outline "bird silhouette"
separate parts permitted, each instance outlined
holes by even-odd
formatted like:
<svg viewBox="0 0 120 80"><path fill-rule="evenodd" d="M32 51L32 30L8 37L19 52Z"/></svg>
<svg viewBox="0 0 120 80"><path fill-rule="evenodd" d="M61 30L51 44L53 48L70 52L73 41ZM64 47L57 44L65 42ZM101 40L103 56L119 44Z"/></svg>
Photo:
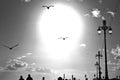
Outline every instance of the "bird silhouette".
<svg viewBox="0 0 120 80"><path fill-rule="evenodd" d="M45 8L50 9L50 7L55 7L52 5L48 5L50 6L45 5L41 7L47 7Z"/></svg>
<svg viewBox="0 0 120 80"><path fill-rule="evenodd" d="M1 45L4 47L8 48L10 50L14 50L12 49L16 47L20 44L16 44L16 45L10 47L6 45Z"/></svg>
<svg viewBox="0 0 120 80"><path fill-rule="evenodd" d="M66 39L70 37L59 37L58 39L66 40Z"/></svg>

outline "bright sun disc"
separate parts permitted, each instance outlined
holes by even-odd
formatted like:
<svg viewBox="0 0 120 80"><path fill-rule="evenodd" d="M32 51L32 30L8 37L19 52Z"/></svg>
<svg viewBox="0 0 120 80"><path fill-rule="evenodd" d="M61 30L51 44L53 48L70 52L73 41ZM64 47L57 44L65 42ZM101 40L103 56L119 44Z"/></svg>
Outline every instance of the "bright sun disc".
<svg viewBox="0 0 120 80"><path fill-rule="evenodd" d="M44 47L44 51L46 54L46 55L49 59L56 60L69 60L69 58L71 54L72 51L75 50L78 45L78 43L82 35L83 29L83 21L81 19L80 15L72 8L66 5L60 4L56 4L56 6L55 4L53 8L52 6L49 10L47 9L46 8L42 15L38 21L37 25L38 29L37 27L38 33L38 37L39 35L41 39ZM59 38L62 37L69 37L66 40L60 39Z"/></svg>

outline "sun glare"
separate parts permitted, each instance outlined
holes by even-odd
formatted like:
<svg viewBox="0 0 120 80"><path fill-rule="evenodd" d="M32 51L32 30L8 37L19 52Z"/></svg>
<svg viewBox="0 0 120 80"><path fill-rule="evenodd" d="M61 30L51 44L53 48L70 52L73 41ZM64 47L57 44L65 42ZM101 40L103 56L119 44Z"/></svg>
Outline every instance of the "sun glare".
<svg viewBox="0 0 120 80"><path fill-rule="evenodd" d="M81 37L82 39L83 25L83 21L81 20L81 16L72 8L69 6L62 4L55 4L53 8L52 6L49 10L47 9L44 10L42 15L41 15L40 19L38 19L37 27L38 32L38 36L40 36L40 38L44 47L44 51L47 57L53 60L60 60L58 61L63 60L61 61L69 60L69 58L73 50L75 50L78 46L78 41L79 41ZM60 37L68 37L65 40Z"/></svg>

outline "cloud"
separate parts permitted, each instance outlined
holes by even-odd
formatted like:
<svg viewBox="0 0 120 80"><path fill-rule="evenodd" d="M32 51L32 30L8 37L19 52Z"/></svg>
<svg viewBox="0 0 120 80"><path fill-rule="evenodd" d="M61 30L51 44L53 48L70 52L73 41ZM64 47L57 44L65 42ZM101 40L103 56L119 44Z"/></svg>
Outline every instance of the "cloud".
<svg viewBox="0 0 120 80"><path fill-rule="evenodd" d="M13 65L7 65L5 69L6 70L12 71L16 71L18 69Z"/></svg>
<svg viewBox="0 0 120 80"><path fill-rule="evenodd" d="M37 63L33 63L30 65L35 65Z"/></svg>
<svg viewBox="0 0 120 80"><path fill-rule="evenodd" d="M85 48L86 46L86 44L82 43L84 44L80 44L80 46Z"/></svg>
<svg viewBox="0 0 120 80"><path fill-rule="evenodd" d="M17 57L17 59L22 59L27 57L25 56L20 56L22 57Z"/></svg>
<svg viewBox="0 0 120 80"><path fill-rule="evenodd" d="M23 0L21 1L27 2L31 2L33 0Z"/></svg>
<svg viewBox="0 0 120 80"><path fill-rule="evenodd" d="M120 60L120 56L115 56L114 59L116 60Z"/></svg>
<svg viewBox="0 0 120 80"><path fill-rule="evenodd" d="M83 2L85 0L80 0L78 1Z"/></svg>
<svg viewBox="0 0 120 80"><path fill-rule="evenodd" d="M116 62L117 63L114 62L110 64L113 65L111 71L115 71L120 70L120 61Z"/></svg>
<svg viewBox="0 0 120 80"><path fill-rule="evenodd" d="M93 8L91 12L84 15L85 16L94 17L98 18L102 17L101 12L99 9L95 8Z"/></svg>
<svg viewBox="0 0 120 80"><path fill-rule="evenodd" d="M27 54L16 58L18 59L19 59L19 60L27 57L28 56L32 55L32 53L25 53Z"/></svg>
<svg viewBox="0 0 120 80"><path fill-rule="evenodd" d="M114 62L108 61L107 64L110 65L116 65L116 63Z"/></svg>
<svg viewBox="0 0 120 80"><path fill-rule="evenodd" d="M27 66L26 71L30 72L34 72L35 70L35 68L29 67L28 68Z"/></svg>
<svg viewBox="0 0 120 80"><path fill-rule="evenodd" d="M3 71L5 69L2 67L0 67L0 71Z"/></svg>
<svg viewBox="0 0 120 80"><path fill-rule="evenodd" d="M115 71L120 70L120 46L117 44L116 48L112 48L111 50L111 54L115 55L114 56L114 60L117 60L117 62L109 62L109 65L113 65L112 69L110 70Z"/></svg>
<svg viewBox="0 0 120 80"><path fill-rule="evenodd" d="M23 61L22 60L22 59L27 57L33 54L31 53L25 53L27 54L22 56L15 58L17 59L12 59L7 62L7 64L4 69L7 70L14 71L19 69L28 67L28 63L27 63ZM33 65L35 65L35 63L30 64Z"/></svg>
<svg viewBox="0 0 120 80"><path fill-rule="evenodd" d="M115 71L119 68L115 66L113 67L112 67L111 71Z"/></svg>
<svg viewBox="0 0 120 80"><path fill-rule="evenodd" d="M120 65L118 66L113 66L111 70L112 71L116 71L120 70Z"/></svg>
<svg viewBox="0 0 120 80"><path fill-rule="evenodd" d="M92 13L92 16L95 17L101 17L101 11L99 9L95 8L94 8L91 13Z"/></svg>
<svg viewBox="0 0 120 80"><path fill-rule="evenodd" d="M36 72L43 73L51 73L51 70L47 68L36 68L36 70L35 68Z"/></svg>
<svg viewBox="0 0 120 80"><path fill-rule="evenodd" d="M25 55L29 55L27 56L32 55L32 53L28 53Z"/></svg>
<svg viewBox="0 0 120 80"><path fill-rule="evenodd" d="M105 20L105 18L102 14L102 11L100 9L94 8L93 7L92 11L91 11L88 13L83 16L85 16L97 18L102 18L100 19ZM108 9L104 12L108 14L110 14L113 18L115 16L115 12L111 11ZM101 1L98 3L102 3L102 0L98 0Z"/></svg>
<svg viewBox="0 0 120 80"><path fill-rule="evenodd" d="M90 17L92 16L88 13L83 16L86 16Z"/></svg>
<svg viewBox="0 0 120 80"><path fill-rule="evenodd" d="M103 21L105 18L106 17L102 16L101 11L100 9L94 8L93 7L92 11L91 11L88 13L83 16L85 16L97 18L101 18Z"/></svg>
<svg viewBox="0 0 120 80"><path fill-rule="evenodd" d="M101 4L103 1L104 0L101 0L97 1Z"/></svg>
<svg viewBox="0 0 120 80"><path fill-rule="evenodd" d="M111 51L111 55L112 53L115 57L113 58L116 60L120 60L120 48L118 44L117 47L112 49Z"/></svg>
<svg viewBox="0 0 120 80"><path fill-rule="evenodd" d="M20 57L25 58L27 56L22 56Z"/></svg>
<svg viewBox="0 0 120 80"><path fill-rule="evenodd" d="M113 71L116 71L120 70L120 61L119 59L116 63L116 61L114 62L108 61L108 65L111 65L111 69L109 70Z"/></svg>
<svg viewBox="0 0 120 80"><path fill-rule="evenodd" d="M28 67L27 66L26 71L30 72L34 72L43 73L52 73L51 69L47 68L34 67Z"/></svg>
<svg viewBox="0 0 120 80"><path fill-rule="evenodd" d="M120 48L118 44L117 47L112 49L111 52L112 54L116 56L120 56Z"/></svg>
<svg viewBox="0 0 120 80"><path fill-rule="evenodd" d="M105 12L109 14L113 17L115 16L115 12L111 11L110 11Z"/></svg>
<svg viewBox="0 0 120 80"><path fill-rule="evenodd" d="M22 59L22 57L17 57L17 59Z"/></svg>
<svg viewBox="0 0 120 80"><path fill-rule="evenodd" d="M9 70L12 71L16 70L27 67L29 65L27 63L17 59L12 59L14 60L10 60L5 68L5 70Z"/></svg>

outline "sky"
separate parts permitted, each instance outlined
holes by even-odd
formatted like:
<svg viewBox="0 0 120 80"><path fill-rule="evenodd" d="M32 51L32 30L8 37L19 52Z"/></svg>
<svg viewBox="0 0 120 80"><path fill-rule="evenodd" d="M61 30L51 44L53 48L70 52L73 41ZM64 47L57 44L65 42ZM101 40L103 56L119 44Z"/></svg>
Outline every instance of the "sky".
<svg viewBox="0 0 120 80"><path fill-rule="evenodd" d="M107 25L112 27L113 34L110 36L107 30L107 47L108 67L109 77L112 78L118 76L120 72L120 41L119 35L120 33L119 29L120 21L120 0L0 0L0 77L3 80L18 80L21 74L25 79L30 72L35 80L39 79L43 76L46 76L47 79L55 79L65 73L67 78L71 78L72 73L77 79L84 79L84 75L87 74L88 78L92 79L94 74L96 74L96 69L95 64L97 60L95 56L98 52L100 50L103 57L101 60L102 76L104 76L105 67L104 58L104 43L103 30L101 34L102 35L98 35L97 30L99 26L102 26L102 21L104 18L107 22ZM54 5L49 9L45 8L46 5ZM9 47L14 47L11 51ZM18 46L14 45L18 44Z"/></svg>

